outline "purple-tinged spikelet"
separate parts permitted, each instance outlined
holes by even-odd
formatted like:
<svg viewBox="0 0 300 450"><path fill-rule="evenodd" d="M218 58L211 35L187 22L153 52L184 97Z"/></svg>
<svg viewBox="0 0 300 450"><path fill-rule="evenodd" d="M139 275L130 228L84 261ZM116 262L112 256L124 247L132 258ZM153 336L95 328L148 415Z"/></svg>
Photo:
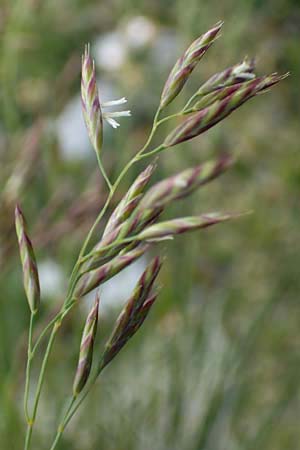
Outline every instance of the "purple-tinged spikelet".
<svg viewBox="0 0 300 450"><path fill-rule="evenodd" d="M243 82L248 81L255 78L254 72L255 66L255 60L246 57L243 61L226 69L221 72L215 74L211 77L201 86L197 92L198 95L205 95L212 92L216 89L234 84Z"/></svg>
<svg viewBox="0 0 300 450"><path fill-rule="evenodd" d="M199 99L192 107L185 111L186 115L188 113L199 111L211 105L228 97L233 95L235 92L240 91L248 86L249 82L242 83L237 83L233 85L219 88L204 96Z"/></svg>
<svg viewBox="0 0 300 450"><path fill-rule="evenodd" d="M136 248L121 255L117 255L115 258L103 265L94 270L91 270L85 273L83 273L76 286L74 293L74 297L78 298L83 296L103 283L115 275L128 266L145 253L148 248L148 245L141 245Z"/></svg>
<svg viewBox="0 0 300 450"><path fill-rule="evenodd" d="M143 191L147 185L156 167L154 164L150 164L140 173L114 211L110 217L107 224L101 240L92 250L93 256L83 266L85 270L94 268L118 254L120 250L126 246L126 244L116 246L107 250L105 247L113 243L115 240L124 238L134 231L137 220L128 220L137 207L143 195Z"/></svg>
<svg viewBox="0 0 300 450"><path fill-rule="evenodd" d="M140 328L148 314L150 309L157 297L158 293L151 293L152 288L160 270L162 264L159 257L155 257L148 266L140 278L131 296L122 311L117 320L111 336L106 344L102 361L101 369L102 368L107 365L119 352L127 342L136 332Z"/></svg>
<svg viewBox="0 0 300 450"><path fill-rule="evenodd" d="M236 90L234 86L227 88L233 90L224 99L216 102L198 112L192 114L185 120L172 132L168 135L164 143L165 147L170 147L190 139L199 135L213 126L222 120L245 102L259 93L264 91L284 79L288 75L278 76L276 73L271 75L257 78L251 81L242 84L240 88Z"/></svg>
<svg viewBox="0 0 300 450"><path fill-rule="evenodd" d="M142 196L142 194L150 179L155 169L155 165L150 163L145 170L141 172L133 183L130 188L111 215L106 226L105 230L103 234L103 238L110 233L115 229L129 217L134 210L138 204ZM98 245L101 246L102 242Z"/></svg>
<svg viewBox="0 0 300 450"><path fill-rule="evenodd" d="M182 56L178 59L169 76L164 87L161 97L160 108L162 109L168 105L179 93L182 89L193 70L203 56L216 38L222 26L223 22L218 22L217 24L204 34L194 41Z"/></svg>
<svg viewBox="0 0 300 450"><path fill-rule="evenodd" d="M78 364L74 380L73 387L73 393L75 397L81 392L85 385L88 379L90 372L92 364L93 356L93 351L94 343L97 331L98 318L99 302L99 296L98 292L97 292L94 304L87 317L84 328L81 341L80 347Z"/></svg>
<svg viewBox="0 0 300 450"><path fill-rule="evenodd" d="M92 144L96 152L99 154L102 148L103 136L103 128L102 113L100 103L96 78L95 64L91 57L89 45L85 46L85 52L82 58L82 71L81 88L82 106L83 114L89 137Z"/></svg>
<svg viewBox="0 0 300 450"><path fill-rule="evenodd" d="M24 287L30 309L32 313L36 313L39 307L40 301L40 288L38 272L36 260L31 241L28 235L26 222L20 207L17 205L15 209L15 224L19 247L20 255L23 271L23 277Z"/></svg>
<svg viewBox="0 0 300 450"><path fill-rule="evenodd" d="M146 193L140 204L139 208L142 210L157 208L162 208L173 201L187 196L203 185L216 178L227 170L233 163L232 157L226 154L223 154L217 159L209 161L195 167L187 169L156 184Z"/></svg>
<svg viewBox="0 0 300 450"><path fill-rule="evenodd" d="M228 220L235 216L229 214L215 213L204 214L204 215L180 218L155 224L147 228L140 233L136 238L142 241L152 241L150 242L159 241L165 239L173 238L173 236L198 229L210 227L211 226Z"/></svg>

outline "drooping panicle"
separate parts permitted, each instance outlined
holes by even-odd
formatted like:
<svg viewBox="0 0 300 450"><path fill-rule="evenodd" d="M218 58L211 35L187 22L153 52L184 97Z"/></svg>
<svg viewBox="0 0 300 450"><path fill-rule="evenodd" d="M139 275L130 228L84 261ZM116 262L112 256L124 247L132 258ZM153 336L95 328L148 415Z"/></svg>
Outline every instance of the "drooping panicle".
<svg viewBox="0 0 300 450"><path fill-rule="evenodd" d="M233 215L215 212L197 216L187 217L175 219L158 223L150 226L144 229L137 237L138 240L153 242L162 240L167 239L172 239L176 235L191 231L198 229L206 228L211 226L228 220L234 217Z"/></svg>
<svg viewBox="0 0 300 450"><path fill-rule="evenodd" d="M24 287L30 309L32 313L36 313L39 307L40 301L40 288L37 264L32 244L28 235L26 221L19 205L17 205L15 209L15 224L23 272L23 277Z"/></svg>
<svg viewBox="0 0 300 450"><path fill-rule="evenodd" d="M218 22L217 24L193 42L182 56L178 59L169 76L164 87L161 97L160 108L163 109L179 94L189 77L191 73L216 38L222 26L223 22Z"/></svg>
<svg viewBox="0 0 300 450"><path fill-rule="evenodd" d="M99 296L98 291L95 298L94 304L90 311L86 320L82 335L79 354L79 358L76 372L73 384L73 393L75 397L81 392L85 385L88 379L91 370L93 357L93 353L94 343L96 337L98 320L99 302Z"/></svg>
<svg viewBox="0 0 300 450"><path fill-rule="evenodd" d="M149 264L140 278L131 296L122 311L117 320L111 336L106 344L102 361L102 368L108 364L119 352L127 342L136 332L141 326L149 312L150 309L157 297L158 293L151 293L152 289L161 267L162 263L159 257L155 257Z"/></svg>
<svg viewBox="0 0 300 450"><path fill-rule="evenodd" d="M142 194L150 179L155 169L155 164L151 164L146 167L146 169L140 173L131 186L110 217L107 223L105 230L103 234L103 238L115 229L129 217L134 210L138 204L142 196Z"/></svg>
<svg viewBox="0 0 300 450"><path fill-rule="evenodd" d="M74 291L74 297L79 298L83 296L100 285L101 284L111 278L133 262L145 253L148 248L148 245L140 245L134 249L123 254L118 255L107 263L102 265L96 269L83 273L81 277L77 283L76 287Z"/></svg>
<svg viewBox="0 0 300 450"><path fill-rule="evenodd" d="M282 76L275 74L270 74L272 75L257 78L241 85L241 87L236 90L234 86L231 87L232 91L229 95L222 100L216 102L199 112L193 113L171 132L167 137L164 143L164 147L170 147L178 144L178 143L186 141L201 134L222 120L248 100L258 94L266 90L280 81L286 78L287 74Z"/></svg>
<svg viewBox="0 0 300 450"><path fill-rule="evenodd" d="M96 78L95 63L90 54L90 48L88 44L85 48L85 52L82 58L82 70L81 87L82 107L84 119L90 140L97 154L101 153L103 138L103 125L102 114L98 90Z"/></svg>
<svg viewBox="0 0 300 450"><path fill-rule="evenodd" d="M198 96L206 95L210 93L219 88L246 81L252 80L255 76L254 72L255 66L255 60L250 58L246 57L243 61L215 74L211 77L201 86L197 92Z"/></svg>

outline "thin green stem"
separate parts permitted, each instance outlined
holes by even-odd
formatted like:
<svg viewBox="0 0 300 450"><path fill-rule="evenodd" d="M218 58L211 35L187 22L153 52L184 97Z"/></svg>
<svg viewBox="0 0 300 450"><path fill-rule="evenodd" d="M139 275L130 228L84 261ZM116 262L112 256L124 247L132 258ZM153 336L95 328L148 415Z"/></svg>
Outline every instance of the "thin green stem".
<svg viewBox="0 0 300 450"><path fill-rule="evenodd" d="M33 427L35 422L41 392L45 377L45 373L47 365L50 355L52 347L53 346L56 334L60 326L60 321L58 321L54 324L51 335L49 339L47 347L42 364L37 386L34 403L32 416L28 424L27 429L26 440L24 450L29 450L32 436Z"/></svg>
<svg viewBox="0 0 300 450"><path fill-rule="evenodd" d="M149 156L153 156L161 152L167 148L164 144L162 144L149 152L145 153L142 155L141 155L139 159L148 158Z"/></svg>
<svg viewBox="0 0 300 450"><path fill-rule="evenodd" d="M28 339L27 357L26 372L25 390L24 395L24 411L27 423L29 423L30 419L28 407L28 403L29 391L30 383L31 367L33 354L32 353L32 345L33 333L34 319L36 312L37 311L32 311L30 317L30 321Z"/></svg>
<svg viewBox="0 0 300 450"><path fill-rule="evenodd" d="M187 112L188 108L190 105L195 99L196 98L200 95L196 92L188 101L182 110L181 113L183 113Z"/></svg>
<svg viewBox="0 0 300 450"><path fill-rule="evenodd" d="M42 340L47 333L52 327L57 320L61 317L61 310L60 312L56 314L56 315L47 325L41 333L37 339L32 349L32 350L31 354L33 358Z"/></svg>
<svg viewBox="0 0 300 450"><path fill-rule="evenodd" d="M61 438L65 428L65 421L69 414L76 400L77 396L73 395L66 410L65 414L59 425L57 429L57 433L54 440L50 450L54 450L59 442Z"/></svg>
<svg viewBox="0 0 300 450"><path fill-rule="evenodd" d="M158 122L157 125L158 126L159 126L164 123L174 118L180 117L182 115L183 111L183 110L178 113L173 114L169 116L165 117Z"/></svg>
<svg viewBox="0 0 300 450"><path fill-rule="evenodd" d="M98 152L96 152L97 159L100 170L107 185L110 192L112 189L112 185L106 172L101 160L100 156Z"/></svg>

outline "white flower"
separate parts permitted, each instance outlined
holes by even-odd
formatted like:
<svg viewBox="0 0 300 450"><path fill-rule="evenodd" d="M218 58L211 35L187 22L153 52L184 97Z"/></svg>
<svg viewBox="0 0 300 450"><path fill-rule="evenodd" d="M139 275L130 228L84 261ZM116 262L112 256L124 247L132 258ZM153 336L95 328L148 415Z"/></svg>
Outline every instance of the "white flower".
<svg viewBox="0 0 300 450"><path fill-rule="evenodd" d="M102 114L103 118L114 128L117 128L121 125L114 119L117 117L127 117L131 116L131 112L130 110L126 110L117 112L110 112L104 111L105 108L124 104L128 101L127 100L124 96L123 98L116 100L105 102L101 102Z"/></svg>

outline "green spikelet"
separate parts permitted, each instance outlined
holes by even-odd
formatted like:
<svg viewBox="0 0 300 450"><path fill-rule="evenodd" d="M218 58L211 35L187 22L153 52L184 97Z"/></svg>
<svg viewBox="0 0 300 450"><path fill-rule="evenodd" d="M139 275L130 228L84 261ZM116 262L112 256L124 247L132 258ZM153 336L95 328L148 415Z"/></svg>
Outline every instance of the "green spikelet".
<svg viewBox="0 0 300 450"><path fill-rule="evenodd" d="M40 288L38 272L36 261L33 248L27 232L26 222L20 207L17 205L15 209L15 224L18 241L23 272L23 277L24 287L30 309L32 313L36 313L39 307L40 301Z"/></svg>
<svg viewBox="0 0 300 450"><path fill-rule="evenodd" d="M90 49L88 44L85 49L85 52L82 58L82 69L81 90L82 106L83 114L89 137L92 144L97 154L100 154L103 141L103 123L102 114L97 86L96 77L95 64L90 55Z"/></svg>
<svg viewBox="0 0 300 450"><path fill-rule="evenodd" d="M155 257L148 266L140 278L131 296L122 311L117 320L111 336L106 344L102 361L101 368L107 365L119 352L127 342L137 331L142 325L150 310L150 309L157 297L158 293L151 293L152 288L160 270L162 264L159 257Z"/></svg>
<svg viewBox="0 0 300 450"><path fill-rule="evenodd" d="M192 72L200 60L214 41L222 26L223 22L218 22L217 24L204 34L194 41L182 56L178 59L169 76L164 87L161 97L160 108L163 109L179 94Z"/></svg>
<svg viewBox="0 0 300 450"><path fill-rule="evenodd" d="M176 235L184 233L198 229L210 227L210 226L229 220L235 216L229 214L215 213L210 213L197 216L187 217L175 219L158 223L147 228L138 235L137 239L144 241L159 241L165 239L172 239Z"/></svg>
<svg viewBox="0 0 300 450"><path fill-rule="evenodd" d="M79 354L79 359L74 381L73 386L73 393L75 397L81 392L85 385L88 379L90 372L92 364L94 343L97 331L98 318L99 300L99 296L97 292L94 304L86 320L82 336Z"/></svg>

